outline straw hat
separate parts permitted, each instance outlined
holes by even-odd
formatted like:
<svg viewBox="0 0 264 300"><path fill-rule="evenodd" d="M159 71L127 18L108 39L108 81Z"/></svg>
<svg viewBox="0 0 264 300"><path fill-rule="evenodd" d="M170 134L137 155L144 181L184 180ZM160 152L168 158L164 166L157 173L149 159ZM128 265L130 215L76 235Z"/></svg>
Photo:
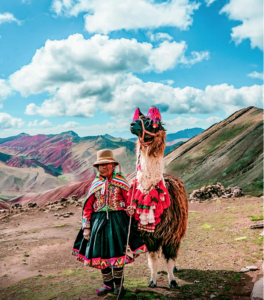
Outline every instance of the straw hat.
<svg viewBox="0 0 264 300"><path fill-rule="evenodd" d="M97 159L93 166L96 167L101 164L112 163L116 163L114 164L119 165L119 169L121 172L121 167L119 163L115 160L113 156L113 152L110 150L108 149L104 149L97 152Z"/></svg>

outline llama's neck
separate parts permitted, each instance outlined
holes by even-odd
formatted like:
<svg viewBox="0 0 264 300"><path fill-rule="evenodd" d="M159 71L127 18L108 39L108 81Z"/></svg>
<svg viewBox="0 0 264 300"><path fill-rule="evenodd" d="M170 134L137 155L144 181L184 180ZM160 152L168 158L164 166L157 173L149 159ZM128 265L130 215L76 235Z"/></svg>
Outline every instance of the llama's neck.
<svg viewBox="0 0 264 300"><path fill-rule="evenodd" d="M163 178L163 172L164 166L163 159L163 155L161 155L157 157L152 156L148 156L148 147L146 147L142 149L140 156L140 167L138 170L137 175L137 179L139 184L138 187L143 193L147 194L151 188L157 185Z"/></svg>

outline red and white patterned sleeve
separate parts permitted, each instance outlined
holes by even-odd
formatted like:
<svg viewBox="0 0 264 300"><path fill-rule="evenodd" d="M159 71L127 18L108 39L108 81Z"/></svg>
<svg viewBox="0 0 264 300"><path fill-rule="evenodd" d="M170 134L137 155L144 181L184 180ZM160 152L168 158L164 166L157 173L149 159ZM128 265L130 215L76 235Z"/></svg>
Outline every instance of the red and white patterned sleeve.
<svg viewBox="0 0 264 300"><path fill-rule="evenodd" d="M93 204L95 200L94 194L92 194L89 198L85 204L85 205L83 209L82 216L82 229L90 228L90 223L91 217L93 210Z"/></svg>

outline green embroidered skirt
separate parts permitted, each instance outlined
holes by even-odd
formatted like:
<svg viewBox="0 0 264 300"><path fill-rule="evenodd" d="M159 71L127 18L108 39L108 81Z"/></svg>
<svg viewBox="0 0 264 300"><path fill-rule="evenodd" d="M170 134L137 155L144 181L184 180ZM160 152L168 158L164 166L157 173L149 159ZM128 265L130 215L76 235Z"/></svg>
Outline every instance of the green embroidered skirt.
<svg viewBox="0 0 264 300"><path fill-rule="evenodd" d="M125 264L133 262L135 257L139 256L140 254L148 251L146 246L139 235L137 228L136 221L132 217L132 224L130 233L129 246L133 253L133 258L125 254L125 250L127 241L129 221L129 217L123 209L118 211L109 211L109 219L108 219L105 211L92 213L91 222L91 238L87 241L83 236L83 229L80 230L74 243L72 254L77 256L77 260L81 261L86 265L99 269L104 269L108 267L115 268L120 268Z"/></svg>

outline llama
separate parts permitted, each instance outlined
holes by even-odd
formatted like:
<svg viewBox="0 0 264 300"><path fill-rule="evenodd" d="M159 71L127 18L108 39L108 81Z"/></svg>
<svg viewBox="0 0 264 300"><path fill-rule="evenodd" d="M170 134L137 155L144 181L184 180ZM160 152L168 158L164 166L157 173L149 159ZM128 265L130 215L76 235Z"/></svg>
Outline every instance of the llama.
<svg viewBox="0 0 264 300"><path fill-rule="evenodd" d="M141 235L149 251L148 258L148 263L151 270L151 278L148 286L152 288L157 287L157 275L159 260L162 254L165 258L170 288L179 288L173 272L181 241L185 234L187 228L188 210L188 203L186 191L181 180L172 175L162 173L164 169L163 157L164 153L166 135L159 112L157 108L151 108L146 117L137 108L133 121L130 126L131 132L138 136L137 147L137 151L138 163L136 179L133 184L136 186L135 193L142 193L145 195L151 194L151 189L158 189L157 186L163 182L169 194L169 204L160 216L159 222L151 232L144 230L144 225L141 229ZM144 224L148 221L153 223L153 212L155 213L155 206L150 206L148 214L141 210L138 220Z"/></svg>

